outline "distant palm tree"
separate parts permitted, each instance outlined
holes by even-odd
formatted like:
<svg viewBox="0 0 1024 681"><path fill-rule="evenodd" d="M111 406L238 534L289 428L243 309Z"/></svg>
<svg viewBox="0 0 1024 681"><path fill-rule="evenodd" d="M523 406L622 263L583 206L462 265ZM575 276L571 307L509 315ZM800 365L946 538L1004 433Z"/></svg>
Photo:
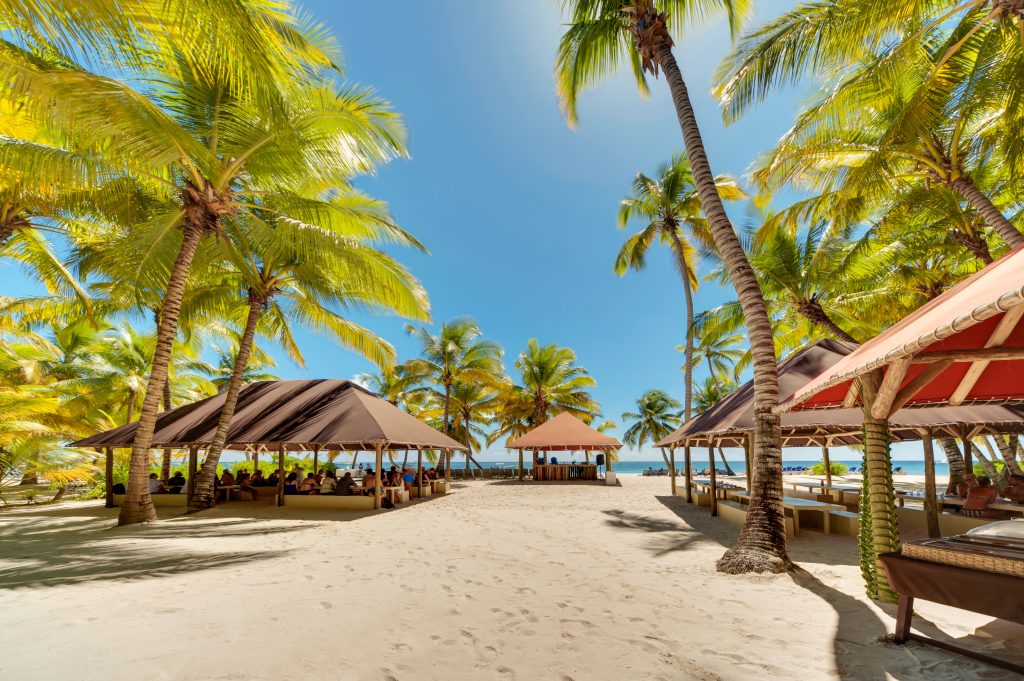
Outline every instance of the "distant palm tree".
<svg viewBox="0 0 1024 681"><path fill-rule="evenodd" d="M442 406L441 431L447 435L451 428L451 393L456 382L497 382L502 372L501 358L504 350L495 342L482 338L482 333L477 323L469 319L456 319L442 324L439 334L435 335L423 327L406 326L406 331L420 340L421 356L405 362L406 369L423 383L419 390L437 397Z"/></svg>
<svg viewBox="0 0 1024 681"><path fill-rule="evenodd" d="M254 345L247 364L242 374L242 383L246 384L259 381L276 381L280 378L268 371L277 365L273 358L266 352ZM216 364L207 366L208 373L212 376L211 383L215 386L218 393L223 393L227 388L234 370L235 359L237 355L237 348L227 351L218 346L214 346L214 351L216 355Z"/></svg>
<svg viewBox="0 0 1024 681"><path fill-rule="evenodd" d="M682 422L679 413L682 405L662 390L650 390L637 399L637 412L623 412L621 419L629 424L623 438L625 444L639 451L647 442L654 443L671 434ZM663 450L661 454L667 467L672 467Z"/></svg>
<svg viewBox="0 0 1024 681"><path fill-rule="evenodd" d="M684 411L686 420L690 419L693 387L693 327L694 321L693 292L698 288L697 262L699 249L714 251L714 241L702 212L689 161L685 157L675 156L671 162L660 167L654 179L641 173L634 178L632 194L620 202L618 225L623 230L632 221L638 219L645 224L641 230L631 235L623 245L615 261L614 272L622 277L628 269L640 270L645 267L647 254L652 244L657 240L668 246L672 253L673 263L681 277L684 293L686 315L684 381ZM746 197L734 179L724 176L715 177L718 194L724 200L738 200Z"/></svg>
<svg viewBox="0 0 1024 681"><path fill-rule="evenodd" d="M708 380L718 387L718 392L741 373L746 361L750 361L748 350L741 349L746 336L740 331L733 328L729 321L707 312L701 314L695 326L696 346L695 362L705 361L709 372ZM697 412L704 411L698 407Z"/></svg>
<svg viewBox="0 0 1024 681"><path fill-rule="evenodd" d="M356 378L370 390L393 405L400 406L408 411L412 391L417 383L418 377L410 371L408 367L401 364L387 366L374 373L361 374Z"/></svg>
<svg viewBox="0 0 1024 681"><path fill-rule="evenodd" d="M520 354L514 366L521 372L522 387L530 396L533 408L531 421L533 428L542 424L552 417L563 412L568 412L589 423L597 410L597 404L585 389L595 386L596 382L583 367L576 365L576 354L570 349L553 345L541 346L536 339L529 339L526 351Z"/></svg>

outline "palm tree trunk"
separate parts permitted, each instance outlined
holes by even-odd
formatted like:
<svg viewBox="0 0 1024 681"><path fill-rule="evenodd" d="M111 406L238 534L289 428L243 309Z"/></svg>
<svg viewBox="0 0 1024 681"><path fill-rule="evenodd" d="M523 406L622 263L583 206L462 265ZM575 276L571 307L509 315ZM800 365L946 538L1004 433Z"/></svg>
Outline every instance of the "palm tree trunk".
<svg viewBox="0 0 1024 681"><path fill-rule="evenodd" d="M678 266L682 279L686 311L686 316L684 382L684 416L687 423L692 417L694 346L693 328L694 324L694 313L693 294L689 274L689 267L685 257L682 243L677 233L672 228L673 248L678 262Z"/></svg>
<svg viewBox="0 0 1024 681"><path fill-rule="evenodd" d="M134 420L134 415L135 403L137 399L137 394L135 390L129 390L127 403L126 424L131 424Z"/></svg>
<svg viewBox="0 0 1024 681"><path fill-rule="evenodd" d="M450 390L451 386L449 384L445 384L444 399L443 398L444 405L442 431L445 435L449 434L450 401Z"/></svg>
<svg viewBox="0 0 1024 681"><path fill-rule="evenodd" d="M203 231L203 225L197 221L187 220L183 226L183 240L171 270L161 309L162 313L150 375L132 448L126 494L120 508L118 525L155 521L157 517L148 488L149 452L154 430L163 384L167 379L172 344L177 331L177 325L187 277Z"/></svg>
<svg viewBox="0 0 1024 681"><path fill-rule="evenodd" d="M217 428L198 476L195 488L188 509L188 513L195 513L214 506L215 500L214 480L219 458L224 448L243 382L243 378L251 351L257 323L262 312L265 297L250 290L249 297L249 309L245 328L240 342L231 377L227 387L224 403L220 411ZM382 473L377 471L378 476Z"/></svg>
<svg viewBox="0 0 1024 681"><path fill-rule="evenodd" d="M739 297L749 336L753 361L755 400L754 476L748 513L736 543L717 563L718 570L730 573L759 572L783 572L791 566L786 550L781 463L780 417L772 411L778 401L778 381L774 338L763 295L746 255L721 202L686 86L667 40L657 48L657 57L669 85L701 203L718 251Z"/></svg>
<svg viewBox="0 0 1024 681"><path fill-rule="evenodd" d="M733 476L735 475L735 473L728 462L725 457L723 447L717 447L719 457L724 467L726 475Z"/></svg>
<svg viewBox="0 0 1024 681"><path fill-rule="evenodd" d="M975 443L971 442L971 446L976 457L979 463L985 471L985 473L997 487L1004 481L1004 477L996 468L992 461ZM990 450L990 454L994 457L994 451ZM985 441L988 446L992 446L986 441Z"/></svg>
<svg viewBox="0 0 1024 681"><path fill-rule="evenodd" d="M946 456L949 472L949 477L947 487L945 494L950 495L956 495L957 485L965 481L966 467L962 455L956 443L951 437L941 438L940 442Z"/></svg>
<svg viewBox="0 0 1024 681"><path fill-rule="evenodd" d="M999 434L992 436L1001 457L1010 474L1024 475L1024 471L1018 462L1015 455L1015 442L1010 442L1005 439L1005 436ZM1016 440L1016 436L1012 436L1013 440Z"/></svg>
<svg viewBox="0 0 1024 681"><path fill-rule="evenodd" d="M799 301L796 305L798 312L814 325L820 327L837 340L843 341L848 343L857 344L860 342L836 324L827 313L818 301L812 300Z"/></svg>
<svg viewBox="0 0 1024 681"><path fill-rule="evenodd" d="M172 449L168 447L163 450L161 479L165 482L171 478ZM164 411L169 411L172 407L172 396L169 378L164 382L163 398Z"/></svg>
<svg viewBox="0 0 1024 681"><path fill-rule="evenodd" d="M966 177L961 177L950 183L951 187L957 191L984 217L987 222L1011 248L1024 245L1024 236L971 180Z"/></svg>

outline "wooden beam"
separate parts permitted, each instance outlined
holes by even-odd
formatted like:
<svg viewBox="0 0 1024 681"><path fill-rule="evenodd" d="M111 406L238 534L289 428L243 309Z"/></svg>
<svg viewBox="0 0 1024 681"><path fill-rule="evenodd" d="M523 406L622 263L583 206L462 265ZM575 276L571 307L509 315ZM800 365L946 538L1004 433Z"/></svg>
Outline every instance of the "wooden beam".
<svg viewBox="0 0 1024 681"><path fill-rule="evenodd" d="M709 437L708 446L708 451L710 466L710 470L711 516L718 516L717 491L716 465L715 463L715 453L713 444Z"/></svg>
<svg viewBox="0 0 1024 681"><path fill-rule="evenodd" d="M1006 341L1017 326L1024 314L1024 305L1019 305L1006 312L986 342L984 348L995 348L1000 346ZM980 360L972 363L962 380L949 399L949 403L952 407L961 405L990 364L990 360Z"/></svg>
<svg viewBox="0 0 1024 681"><path fill-rule="evenodd" d="M889 416L891 416L901 409L919 392L953 364L953 360L947 360L945 361L931 364L912 379L897 393L889 409Z"/></svg>
<svg viewBox="0 0 1024 681"><path fill-rule="evenodd" d="M921 434L924 456L925 480L925 487L924 508L929 538L937 538L941 536L939 524L937 492L936 488L934 454L932 434L932 428L922 428L917 431Z"/></svg>
<svg viewBox="0 0 1024 681"><path fill-rule="evenodd" d="M374 486L374 509L379 509L382 507L381 503L383 480L383 474L382 470L383 464L383 443L379 441L375 443L375 470L376 480Z"/></svg>
<svg viewBox="0 0 1024 681"><path fill-rule="evenodd" d="M886 419L890 412L890 408L912 363L912 357L905 357L898 360L889 366L880 384L871 406L871 414L875 419Z"/></svg>
<svg viewBox="0 0 1024 681"><path fill-rule="evenodd" d="M284 483L286 475L285 466L285 450L283 446L279 448L278 455L278 470L277 505L279 507L284 505Z"/></svg>
<svg viewBox="0 0 1024 681"><path fill-rule="evenodd" d="M1024 347L996 347L977 349L941 351L922 353L914 356L913 363L932 363L950 360L957 362L1002 361L1020 360L1024 358Z"/></svg>
<svg viewBox="0 0 1024 681"><path fill-rule="evenodd" d="M106 447L105 452L105 508L114 508L113 497L113 470L114 456L112 447Z"/></svg>
<svg viewBox="0 0 1024 681"><path fill-rule="evenodd" d="M674 498L677 494L676 470L675 463L675 448L671 447L669 450L669 456L671 471L670 470L671 480L671 494Z"/></svg>
<svg viewBox="0 0 1024 681"><path fill-rule="evenodd" d="M195 491L198 468L198 447L194 446L189 447L188 474L187 485L187 503L190 504Z"/></svg>
<svg viewBox="0 0 1024 681"><path fill-rule="evenodd" d="M689 444L684 444L684 475L686 491L686 503L692 503L692 484L691 461L691 448Z"/></svg>
<svg viewBox="0 0 1024 681"><path fill-rule="evenodd" d="M855 407L860 390L859 381L853 380L843 401L843 408L850 408Z"/></svg>

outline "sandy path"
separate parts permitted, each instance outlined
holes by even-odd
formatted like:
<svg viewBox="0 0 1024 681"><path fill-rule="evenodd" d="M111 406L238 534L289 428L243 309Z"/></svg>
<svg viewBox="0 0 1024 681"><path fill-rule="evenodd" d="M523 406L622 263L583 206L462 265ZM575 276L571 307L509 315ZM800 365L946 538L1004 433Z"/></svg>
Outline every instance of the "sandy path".
<svg viewBox="0 0 1024 681"><path fill-rule="evenodd" d="M802 679L863 679L1004 679L998 671L919 646L895 647L882 640L892 627L891 616L862 598L853 540L807 531L790 548L804 570L796 575L728 577L714 572L714 561L735 538L737 528L667 496L668 480L623 476L623 487L523 485L496 482L459 485L453 494L378 515L316 515L235 503L196 518L171 520L148 528L109 530L114 513L89 503L0 513L0 605L6 621L0 679L522 679ZM978 631L971 639L995 652L1024 637L1024 628L923 603L919 612L955 638Z"/></svg>

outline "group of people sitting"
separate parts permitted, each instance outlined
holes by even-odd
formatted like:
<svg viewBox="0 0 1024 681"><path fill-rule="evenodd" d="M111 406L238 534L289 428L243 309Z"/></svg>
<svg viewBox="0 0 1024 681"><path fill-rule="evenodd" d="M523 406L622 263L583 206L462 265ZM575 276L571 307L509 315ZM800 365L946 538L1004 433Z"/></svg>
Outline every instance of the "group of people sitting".
<svg viewBox="0 0 1024 681"><path fill-rule="evenodd" d="M1008 475L1007 483L1001 490L993 484L989 477L967 474L964 482L957 484L957 496L964 499L963 514L972 517L995 518L1004 518L1006 514L1005 510L989 508L991 504L1004 500L1016 503L1024 503L1024 476L1016 474Z"/></svg>
<svg viewBox="0 0 1024 681"><path fill-rule="evenodd" d="M347 471L339 478L333 469L306 472L298 466L286 476L284 483L284 494L289 495L301 494L306 496L311 494L348 496L360 494L373 495L378 485L385 487L403 487L410 492L416 481L416 474L414 470L406 467L399 470L396 465L378 475L373 469L360 467L354 471ZM424 485L427 481L439 479L442 473L439 469L423 469ZM271 476L277 484L276 473Z"/></svg>
<svg viewBox="0 0 1024 681"><path fill-rule="evenodd" d="M179 494L184 492L187 480L179 470L166 481L160 480L156 472L149 475L148 487L150 494ZM123 484L121 492L117 489L118 485L114 485L114 494L123 493Z"/></svg>

